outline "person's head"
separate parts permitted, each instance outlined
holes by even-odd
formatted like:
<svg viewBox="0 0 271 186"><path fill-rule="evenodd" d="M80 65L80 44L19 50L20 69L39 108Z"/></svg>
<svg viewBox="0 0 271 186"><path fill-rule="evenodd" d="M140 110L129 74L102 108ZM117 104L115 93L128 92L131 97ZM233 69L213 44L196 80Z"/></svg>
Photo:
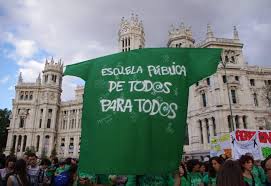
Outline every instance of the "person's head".
<svg viewBox="0 0 271 186"><path fill-rule="evenodd" d="M29 165L33 167L35 167L37 164L37 157L35 153L31 153L28 155L29 159L28 157L29 163Z"/></svg>
<svg viewBox="0 0 271 186"><path fill-rule="evenodd" d="M228 157L224 154L221 154L219 157L225 161L227 158Z"/></svg>
<svg viewBox="0 0 271 186"><path fill-rule="evenodd" d="M265 171L269 181L271 181L271 155L270 155L262 162L262 166Z"/></svg>
<svg viewBox="0 0 271 186"><path fill-rule="evenodd" d="M186 179L187 177L187 173L185 165L182 163L181 163L179 167L179 173L182 178L183 175Z"/></svg>
<svg viewBox="0 0 271 186"><path fill-rule="evenodd" d="M53 157L52 160L52 164L55 165L59 163L57 162L59 162L57 157Z"/></svg>
<svg viewBox="0 0 271 186"><path fill-rule="evenodd" d="M252 170L254 163L253 157L252 157L248 155L242 155L239 160L240 165L243 172L246 171L252 171Z"/></svg>
<svg viewBox="0 0 271 186"><path fill-rule="evenodd" d="M212 177L216 177L217 174L220 169L222 164L224 163L224 159L223 159L220 157L212 157L211 159L210 157L209 164L209 176Z"/></svg>
<svg viewBox="0 0 271 186"><path fill-rule="evenodd" d="M6 161L6 168L10 170L14 170L16 161L16 158L14 157L9 157Z"/></svg>
<svg viewBox="0 0 271 186"><path fill-rule="evenodd" d="M205 173L206 171L206 167L204 163L200 163L200 167L199 172L201 173Z"/></svg>
<svg viewBox="0 0 271 186"><path fill-rule="evenodd" d="M63 161L59 163L59 167L64 168L65 166L65 161Z"/></svg>
<svg viewBox="0 0 271 186"><path fill-rule="evenodd" d="M29 153L24 153L23 158L26 162L28 165L29 161Z"/></svg>
<svg viewBox="0 0 271 186"><path fill-rule="evenodd" d="M229 160L227 160L223 165L219 171L217 177L217 186L244 186L245 184L243 180L242 171L240 165L237 161Z"/></svg>
<svg viewBox="0 0 271 186"><path fill-rule="evenodd" d="M42 169L46 169L47 168L51 165L51 161L49 159L46 158L42 159L42 160L40 164L42 168Z"/></svg>
<svg viewBox="0 0 271 186"><path fill-rule="evenodd" d="M77 165L77 160L74 158L71 159L71 164L76 165Z"/></svg>
<svg viewBox="0 0 271 186"><path fill-rule="evenodd" d="M66 158L65 160L65 164L70 165L72 164L72 158L68 157L70 158Z"/></svg>
<svg viewBox="0 0 271 186"><path fill-rule="evenodd" d="M20 159L16 161L15 168L15 173L19 175L21 182L22 180L23 185L28 185L27 174L27 173L26 169L27 165L24 159Z"/></svg>
<svg viewBox="0 0 271 186"><path fill-rule="evenodd" d="M187 164L187 168L188 172L199 172L200 168L200 161L196 159L192 159L188 161Z"/></svg>

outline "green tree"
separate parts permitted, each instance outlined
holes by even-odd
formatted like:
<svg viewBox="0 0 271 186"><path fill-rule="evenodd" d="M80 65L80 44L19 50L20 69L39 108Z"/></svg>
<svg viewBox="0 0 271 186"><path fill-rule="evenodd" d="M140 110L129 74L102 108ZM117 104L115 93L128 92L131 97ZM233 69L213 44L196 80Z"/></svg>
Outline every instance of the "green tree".
<svg viewBox="0 0 271 186"><path fill-rule="evenodd" d="M1 138L0 143L0 152L4 152L3 151L6 145L7 138L8 132L7 127L9 126L10 120L9 118L11 114L11 111L6 108L4 109L0 109L0 134Z"/></svg>

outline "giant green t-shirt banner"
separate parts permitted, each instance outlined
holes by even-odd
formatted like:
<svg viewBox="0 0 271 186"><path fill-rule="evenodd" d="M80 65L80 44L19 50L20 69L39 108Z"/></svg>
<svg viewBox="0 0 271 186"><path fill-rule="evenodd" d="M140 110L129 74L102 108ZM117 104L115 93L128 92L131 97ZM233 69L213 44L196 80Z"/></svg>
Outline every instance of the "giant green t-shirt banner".
<svg viewBox="0 0 271 186"><path fill-rule="evenodd" d="M151 48L149 49L142 49L119 53L86 61L79 63L67 66L64 74L76 76L85 80L85 85L83 103L82 126L79 168L80 172L87 174L134 174L138 175L147 174L164 174L176 169L180 160L183 147L186 124L189 86L202 79L215 73L220 59L221 49L175 48Z"/></svg>

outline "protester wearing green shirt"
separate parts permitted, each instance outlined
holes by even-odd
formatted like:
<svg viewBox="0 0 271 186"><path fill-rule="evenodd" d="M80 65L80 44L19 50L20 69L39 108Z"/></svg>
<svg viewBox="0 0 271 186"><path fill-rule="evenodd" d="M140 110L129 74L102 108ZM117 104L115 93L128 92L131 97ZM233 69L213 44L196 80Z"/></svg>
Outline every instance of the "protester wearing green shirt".
<svg viewBox="0 0 271 186"><path fill-rule="evenodd" d="M181 184L179 185L184 186L190 186L189 178L185 167L183 163L182 162L179 168L179 174L181 178Z"/></svg>
<svg viewBox="0 0 271 186"><path fill-rule="evenodd" d="M239 160L243 173L243 176L244 182L250 186L261 186L263 185L261 181L258 176L254 175L252 172L254 161L252 157L248 155L242 155Z"/></svg>
<svg viewBox="0 0 271 186"><path fill-rule="evenodd" d="M188 178L189 182L191 186L195 186L202 185L203 183L202 176L199 171L200 165L200 164L199 160L195 159L192 159L187 162Z"/></svg>
<svg viewBox="0 0 271 186"><path fill-rule="evenodd" d="M205 185L211 186L215 186L217 181L217 175L220 169L224 162L224 160L220 157L212 157L209 161L209 167L208 174L203 177L203 181Z"/></svg>
<svg viewBox="0 0 271 186"><path fill-rule="evenodd" d="M263 184L266 182L266 176L264 171L263 168L258 165L255 164L252 169L252 174L259 178Z"/></svg>

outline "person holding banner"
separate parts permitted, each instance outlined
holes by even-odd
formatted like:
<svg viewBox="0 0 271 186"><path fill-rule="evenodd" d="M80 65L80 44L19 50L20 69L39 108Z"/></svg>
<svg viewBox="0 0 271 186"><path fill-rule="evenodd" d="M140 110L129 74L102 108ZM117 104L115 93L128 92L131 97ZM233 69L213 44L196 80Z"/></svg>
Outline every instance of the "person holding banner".
<svg viewBox="0 0 271 186"><path fill-rule="evenodd" d="M247 155L242 155L239 160L240 165L243 173L243 178L245 183L250 186L262 186L262 183L258 176L254 175L252 172L253 167L254 163L254 159L251 156Z"/></svg>

